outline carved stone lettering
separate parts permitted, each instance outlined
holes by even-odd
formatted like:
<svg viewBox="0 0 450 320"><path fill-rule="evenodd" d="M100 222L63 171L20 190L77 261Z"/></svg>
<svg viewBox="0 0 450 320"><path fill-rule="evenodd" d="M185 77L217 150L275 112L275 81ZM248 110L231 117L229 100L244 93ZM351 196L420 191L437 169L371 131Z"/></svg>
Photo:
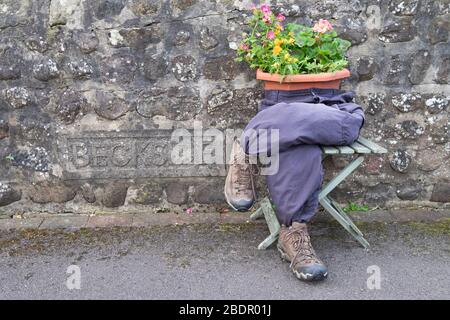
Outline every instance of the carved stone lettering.
<svg viewBox="0 0 450 320"><path fill-rule="evenodd" d="M210 152L214 146L210 146L211 137L204 133L198 133L194 134L194 130L184 130L182 136L178 133L173 135L173 130L160 129L156 130L147 130L118 132L92 131L71 135L67 134L59 137L58 142L58 154L64 170L64 179L95 179L122 178L126 179L158 176L167 177L223 176L226 174L224 160L216 159L215 163L195 163L194 158L198 159L199 155L194 156L194 152ZM188 143L189 148L183 148L183 162L173 158L173 153L181 144L182 139L184 144ZM193 145L201 138L203 147L200 151Z"/></svg>

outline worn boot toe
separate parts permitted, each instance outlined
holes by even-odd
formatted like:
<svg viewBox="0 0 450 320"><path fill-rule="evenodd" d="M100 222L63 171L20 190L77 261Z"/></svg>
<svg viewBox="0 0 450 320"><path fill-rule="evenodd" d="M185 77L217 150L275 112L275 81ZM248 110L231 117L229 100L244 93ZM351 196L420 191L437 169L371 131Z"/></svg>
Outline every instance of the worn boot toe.
<svg viewBox="0 0 450 320"><path fill-rule="evenodd" d="M328 275L328 271L325 265L321 264L312 264L310 265L305 265L293 270L294 273L299 280L306 281L319 281L324 280L327 276Z"/></svg>
<svg viewBox="0 0 450 320"><path fill-rule="evenodd" d="M237 211L247 211L253 206L254 202L252 199L240 199L238 200L230 201L229 205L234 209Z"/></svg>

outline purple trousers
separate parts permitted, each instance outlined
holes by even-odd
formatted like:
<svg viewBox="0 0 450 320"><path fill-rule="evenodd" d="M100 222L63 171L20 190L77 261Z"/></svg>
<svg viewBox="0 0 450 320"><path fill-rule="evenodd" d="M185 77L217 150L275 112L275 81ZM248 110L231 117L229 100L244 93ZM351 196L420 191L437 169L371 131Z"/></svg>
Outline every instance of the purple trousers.
<svg viewBox="0 0 450 320"><path fill-rule="evenodd" d="M353 92L331 89L308 89L291 91L266 90L257 115L249 122L244 131L241 141L241 145L247 154L256 155L263 153L272 154L274 147L269 143L260 140L271 142L269 138L261 139L262 131L270 136L271 129L277 129L278 157L278 171L266 176L267 185L280 223L289 226L293 221L308 222L314 215L318 206L318 197L323 179L322 156L320 145L349 145L358 138L360 130L364 123L364 114L362 108L353 102Z"/></svg>

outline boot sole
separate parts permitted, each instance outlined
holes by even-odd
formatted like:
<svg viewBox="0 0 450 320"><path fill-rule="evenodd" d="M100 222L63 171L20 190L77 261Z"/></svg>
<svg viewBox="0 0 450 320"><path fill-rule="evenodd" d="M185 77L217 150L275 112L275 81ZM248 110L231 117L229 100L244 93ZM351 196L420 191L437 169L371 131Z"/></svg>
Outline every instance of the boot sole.
<svg viewBox="0 0 450 320"><path fill-rule="evenodd" d="M231 204L226 195L225 194L226 201L229 206L235 211L242 212L247 212L251 210L249 209L252 209L254 205L253 203L252 206L248 208L246 207L237 208Z"/></svg>
<svg viewBox="0 0 450 320"><path fill-rule="evenodd" d="M277 246L277 248L280 254L282 260L287 262L291 262L291 261L288 256L281 248Z"/></svg>
<svg viewBox="0 0 450 320"><path fill-rule="evenodd" d="M294 274L299 280L307 282L320 281L324 280L328 276L328 272L321 274L315 275L307 273L306 274L299 272L291 267L291 270ZM286 253L278 246L277 247L277 248L280 254L282 260L290 263L291 261Z"/></svg>

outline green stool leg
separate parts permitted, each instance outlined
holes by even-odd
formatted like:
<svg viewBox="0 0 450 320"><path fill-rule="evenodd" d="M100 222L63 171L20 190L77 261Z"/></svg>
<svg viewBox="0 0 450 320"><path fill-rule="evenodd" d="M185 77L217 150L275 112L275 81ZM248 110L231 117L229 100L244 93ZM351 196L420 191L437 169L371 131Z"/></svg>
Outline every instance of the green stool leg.
<svg viewBox="0 0 450 320"><path fill-rule="evenodd" d="M262 208L258 208L254 213L250 215L250 219L252 220L256 220L263 217L264 215L263 210L262 212Z"/></svg>
<svg viewBox="0 0 450 320"><path fill-rule="evenodd" d="M281 227L276 216L275 212L270 201L267 197L261 200L260 207L251 217L253 220L252 216L259 217L263 215L265 219L269 229L270 235L258 245L258 249L261 250L266 249L277 240L279 232Z"/></svg>
<svg viewBox="0 0 450 320"><path fill-rule="evenodd" d="M348 231L364 248L368 249L370 246L366 239L363 237L361 231L356 227L354 228L350 225L355 225L352 223L350 224L347 220L347 219L342 216L341 215L339 211L333 206L328 198L324 198L319 201L326 211L327 211ZM348 216L347 217L349 220Z"/></svg>
<svg viewBox="0 0 450 320"><path fill-rule="evenodd" d="M364 159L364 157L360 156L354 160L345 168L334 177L321 191L319 195L319 199L324 197L327 195L341 183L348 176L361 165Z"/></svg>
<svg viewBox="0 0 450 320"><path fill-rule="evenodd" d="M327 195L339 185L348 176L362 164L364 157L360 156L354 160L326 185L322 190L319 195L319 201L323 208L333 216L351 235L367 249L369 247L369 243L364 238L362 233L344 211L331 199Z"/></svg>
<svg viewBox="0 0 450 320"><path fill-rule="evenodd" d="M351 228L360 235L363 236L362 232L357 227L350 218L338 205L332 198L328 197L327 197L330 203L333 207L348 223Z"/></svg>
<svg viewBox="0 0 450 320"><path fill-rule="evenodd" d="M274 234L271 234L264 240L258 245L258 249L261 250L267 249L270 245L276 241L278 237L278 233Z"/></svg>

